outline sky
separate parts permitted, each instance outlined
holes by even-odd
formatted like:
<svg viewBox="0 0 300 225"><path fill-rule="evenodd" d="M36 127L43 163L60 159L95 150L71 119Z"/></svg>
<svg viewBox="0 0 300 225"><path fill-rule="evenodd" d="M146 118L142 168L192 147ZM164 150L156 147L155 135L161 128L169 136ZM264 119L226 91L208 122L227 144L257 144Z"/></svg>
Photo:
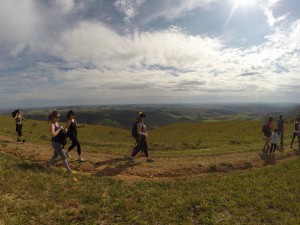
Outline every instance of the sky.
<svg viewBox="0 0 300 225"><path fill-rule="evenodd" d="M299 103L300 88L300 0L78 0L0 0L0 108L9 108L105 104L209 103L224 102L268 102L272 103L289 102Z"/></svg>

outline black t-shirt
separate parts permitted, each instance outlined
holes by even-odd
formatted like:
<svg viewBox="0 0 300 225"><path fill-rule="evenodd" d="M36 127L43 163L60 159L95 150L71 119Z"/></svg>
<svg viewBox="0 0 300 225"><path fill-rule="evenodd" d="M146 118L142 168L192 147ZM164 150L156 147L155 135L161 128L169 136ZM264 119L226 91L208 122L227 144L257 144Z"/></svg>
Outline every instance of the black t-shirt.
<svg viewBox="0 0 300 225"><path fill-rule="evenodd" d="M74 123L72 120L71 122L68 130L69 136L77 136L77 131L76 122L74 119Z"/></svg>

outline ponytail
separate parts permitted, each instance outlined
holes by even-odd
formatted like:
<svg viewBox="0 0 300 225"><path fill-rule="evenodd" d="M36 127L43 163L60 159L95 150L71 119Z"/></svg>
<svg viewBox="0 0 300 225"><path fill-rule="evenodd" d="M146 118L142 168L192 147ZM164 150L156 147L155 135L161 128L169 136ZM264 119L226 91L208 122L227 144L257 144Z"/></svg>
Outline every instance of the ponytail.
<svg viewBox="0 0 300 225"><path fill-rule="evenodd" d="M60 112L59 114L58 111L53 111L53 112L49 114L48 119L49 122L53 122L54 118L56 118L60 116Z"/></svg>

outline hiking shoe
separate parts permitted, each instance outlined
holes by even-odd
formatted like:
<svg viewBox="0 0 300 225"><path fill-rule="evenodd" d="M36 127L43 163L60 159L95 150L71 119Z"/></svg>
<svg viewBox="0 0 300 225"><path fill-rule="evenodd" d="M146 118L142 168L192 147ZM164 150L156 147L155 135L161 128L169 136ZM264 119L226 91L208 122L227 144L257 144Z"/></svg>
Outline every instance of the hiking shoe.
<svg viewBox="0 0 300 225"><path fill-rule="evenodd" d="M80 155L78 159L79 162L84 162L86 160Z"/></svg>
<svg viewBox="0 0 300 225"><path fill-rule="evenodd" d="M21 142L21 140L19 139L17 139L17 142Z"/></svg>
<svg viewBox="0 0 300 225"><path fill-rule="evenodd" d="M22 140L23 143L27 142L25 141L27 140Z"/></svg>
<svg viewBox="0 0 300 225"><path fill-rule="evenodd" d="M147 161L145 162L152 163L155 161L153 159L147 159Z"/></svg>
<svg viewBox="0 0 300 225"><path fill-rule="evenodd" d="M77 172L72 170L70 171L68 171L68 173L73 175L77 174Z"/></svg>

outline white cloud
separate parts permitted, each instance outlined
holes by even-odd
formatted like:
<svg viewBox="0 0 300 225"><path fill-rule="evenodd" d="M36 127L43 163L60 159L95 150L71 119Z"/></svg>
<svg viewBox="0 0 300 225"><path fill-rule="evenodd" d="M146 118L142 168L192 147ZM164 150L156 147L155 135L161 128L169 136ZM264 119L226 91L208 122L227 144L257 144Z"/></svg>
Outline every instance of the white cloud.
<svg viewBox="0 0 300 225"><path fill-rule="evenodd" d="M64 14L70 13L73 9L74 7L74 0L56 0L54 1L57 8L59 10Z"/></svg>
<svg viewBox="0 0 300 225"><path fill-rule="evenodd" d="M153 1L148 1L148 8L144 10L145 13L141 19L143 23L148 23L152 21L156 20L160 18L163 18L171 21L184 16L196 9L209 10L211 9L213 4L219 1L215 0L163 0L165 1L157 0L151 0Z"/></svg>
<svg viewBox="0 0 300 225"><path fill-rule="evenodd" d="M125 17L124 16L124 21L129 23L131 19L135 17L138 13L138 8L146 1L144 0L118 0L116 1L115 1L114 5L120 12L124 13Z"/></svg>
<svg viewBox="0 0 300 225"><path fill-rule="evenodd" d="M218 98L235 96L239 95L247 99L267 99L270 94L278 90L283 79L287 86L291 87L299 74L300 44L300 20L290 22L286 19L287 15L275 18L270 8L265 8L265 13L268 17L271 28L271 34L267 35L263 43L253 46L240 48L229 46L223 38L204 35L192 35L176 26L163 30L136 31L131 33L118 32L112 27L98 20L86 18L70 22L67 15L71 15L73 11L79 7L72 1L53 1L50 8L33 0L25 0L21 2L13 0L0 0L0 46L1 50L0 59L0 68L3 72L0 76L0 83L5 85L0 88L0 100L4 102L8 94L13 99L33 100L49 100L78 99L84 102L102 100L119 102L135 99L136 92L141 92L150 100L162 96L166 99L188 99L194 96L209 95ZM150 20L162 17L170 20L198 8L208 9L214 0L199 1L193 0L160 1L159 5L163 7L151 16ZM138 1L116 1L115 6L130 20L136 17L143 6L150 2ZM13 70L24 67L18 74L4 70L9 66L11 61ZM12 62L6 53L15 58ZM273 0L268 7L275 4ZM32 57L37 61L31 62Z"/></svg>
<svg viewBox="0 0 300 225"><path fill-rule="evenodd" d="M282 21L286 20L289 15L288 13L277 18L274 17L273 12L269 9L263 6L261 6L262 9L264 13L267 18L267 21L270 27L272 27L276 24Z"/></svg>

